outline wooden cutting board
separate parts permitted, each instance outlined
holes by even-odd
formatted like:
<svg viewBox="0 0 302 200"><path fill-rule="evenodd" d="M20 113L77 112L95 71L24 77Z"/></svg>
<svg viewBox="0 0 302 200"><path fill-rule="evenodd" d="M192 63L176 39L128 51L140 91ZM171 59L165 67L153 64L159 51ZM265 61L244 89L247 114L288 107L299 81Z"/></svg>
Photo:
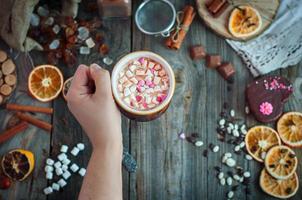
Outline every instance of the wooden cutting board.
<svg viewBox="0 0 302 200"><path fill-rule="evenodd" d="M219 17L215 18L209 13L206 7L206 3L212 0L196 0L198 12L200 16L207 26L211 28L214 32L225 38L236 40L247 41L255 37L260 34L266 29L267 29L273 20L276 14L280 4L279 0L229 0L230 5L228 7ZM250 37L239 39L232 36L229 32L227 27L229 16L231 12L235 7L241 5L249 5L253 7L258 10L262 18L262 26L260 30L257 35L254 35Z"/></svg>

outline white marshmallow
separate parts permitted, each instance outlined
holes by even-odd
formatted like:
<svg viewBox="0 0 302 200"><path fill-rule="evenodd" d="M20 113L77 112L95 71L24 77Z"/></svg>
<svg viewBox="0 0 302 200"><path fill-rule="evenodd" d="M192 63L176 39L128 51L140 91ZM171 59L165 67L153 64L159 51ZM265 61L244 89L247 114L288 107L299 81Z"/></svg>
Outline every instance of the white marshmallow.
<svg viewBox="0 0 302 200"><path fill-rule="evenodd" d="M136 68L136 65L132 65L129 67L130 71L134 72Z"/></svg>
<svg viewBox="0 0 302 200"><path fill-rule="evenodd" d="M54 160L53 160L49 158L46 160L46 164L49 165L53 165L54 164Z"/></svg>
<svg viewBox="0 0 302 200"><path fill-rule="evenodd" d="M74 147L71 152L72 155L77 156L80 150L78 149L80 148Z"/></svg>
<svg viewBox="0 0 302 200"><path fill-rule="evenodd" d="M61 169L64 171L68 170L68 166L64 164L64 166L63 164Z"/></svg>
<svg viewBox="0 0 302 200"><path fill-rule="evenodd" d="M57 161L54 165L55 168L60 168L62 165L60 161Z"/></svg>
<svg viewBox="0 0 302 200"><path fill-rule="evenodd" d="M72 162L67 158L63 160L62 161L62 162L64 165L68 165Z"/></svg>
<svg viewBox="0 0 302 200"><path fill-rule="evenodd" d="M63 176L63 177L66 181L71 175L71 174L69 171L65 171L62 176Z"/></svg>
<svg viewBox="0 0 302 200"><path fill-rule="evenodd" d="M56 174L59 176L63 174L63 170L60 168L56 168Z"/></svg>
<svg viewBox="0 0 302 200"><path fill-rule="evenodd" d="M130 89L129 88L125 88L124 91L124 96L126 97L130 95L131 93Z"/></svg>
<svg viewBox="0 0 302 200"><path fill-rule="evenodd" d="M52 187L47 187L43 190L45 195L51 194L53 191Z"/></svg>
<svg viewBox="0 0 302 200"><path fill-rule="evenodd" d="M78 173L83 177L83 175L84 177L86 173L86 169L85 168L81 168Z"/></svg>
<svg viewBox="0 0 302 200"><path fill-rule="evenodd" d="M72 172L73 171L74 172L78 171L79 168L77 164L76 166L75 162L74 164L72 164L70 168Z"/></svg>
<svg viewBox="0 0 302 200"><path fill-rule="evenodd" d="M129 78L133 77L135 75L129 70L127 71L126 72L126 76Z"/></svg>
<svg viewBox="0 0 302 200"><path fill-rule="evenodd" d="M46 175L46 179L50 180L53 179L53 173L51 172L47 172Z"/></svg>
<svg viewBox="0 0 302 200"><path fill-rule="evenodd" d="M66 145L62 145L60 151L64 153L67 153L68 149L68 146Z"/></svg>
<svg viewBox="0 0 302 200"><path fill-rule="evenodd" d="M84 150L85 146L83 143L79 143L78 142L77 147L80 151Z"/></svg>
<svg viewBox="0 0 302 200"><path fill-rule="evenodd" d="M88 48L93 48L95 45L95 43L92 38L88 38L85 42Z"/></svg>
<svg viewBox="0 0 302 200"><path fill-rule="evenodd" d="M52 185L52 189L58 191L59 191L60 187L60 185L56 183L53 183Z"/></svg>
<svg viewBox="0 0 302 200"><path fill-rule="evenodd" d="M64 153L62 153L57 156L58 160L63 161L61 160L67 159L67 155Z"/></svg>
<svg viewBox="0 0 302 200"><path fill-rule="evenodd" d="M67 185L67 182L63 179L61 178L57 183L61 186L59 187L63 187Z"/></svg>
<svg viewBox="0 0 302 200"><path fill-rule="evenodd" d="M51 166L49 165L46 165L44 169L45 169L45 172L51 172L55 169Z"/></svg>

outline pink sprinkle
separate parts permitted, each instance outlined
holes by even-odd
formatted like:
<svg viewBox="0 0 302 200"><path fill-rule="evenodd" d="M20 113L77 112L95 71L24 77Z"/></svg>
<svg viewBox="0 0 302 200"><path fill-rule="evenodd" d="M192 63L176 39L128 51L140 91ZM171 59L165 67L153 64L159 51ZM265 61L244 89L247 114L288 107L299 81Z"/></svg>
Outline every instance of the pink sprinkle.
<svg viewBox="0 0 302 200"><path fill-rule="evenodd" d="M260 112L264 115L270 115L273 111L273 107L271 103L267 102L263 102L260 106Z"/></svg>
<svg viewBox="0 0 302 200"><path fill-rule="evenodd" d="M181 132L180 134L179 132L179 138L183 140L186 139L185 133Z"/></svg>
<svg viewBox="0 0 302 200"><path fill-rule="evenodd" d="M168 96L164 94L162 95L161 96L162 101L164 101L167 97Z"/></svg>
<svg viewBox="0 0 302 200"><path fill-rule="evenodd" d="M142 96L138 95L136 97L136 101L139 102L142 100Z"/></svg>
<svg viewBox="0 0 302 200"><path fill-rule="evenodd" d="M148 106L146 102L145 102L142 104L144 108L147 108Z"/></svg>
<svg viewBox="0 0 302 200"><path fill-rule="evenodd" d="M150 88L154 88L155 86L156 85L152 82L149 86Z"/></svg>
<svg viewBox="0 0 302 200"><path fill-rule="evenodd" d="M141 93L142 91L142 87L138 86L137 87L137 91Z"/></svg>
<svg viewBox="0 0 302 200"><path fill-rule="evenodd" d="M153 68L151 69L150 69L152 74L154 74L155 70Z"/></svg>
<svg viewBox="0 0 302 200"><path fill-rule="evenodd" d="M159 96L155 99L160 103L163 101L163 100L161 96Z"/></svg>
<svg viewBox="0 0 302 200"><path fill-rule="evenodd" d="M145 59L142 57L137 60L139 61L142 65Z"/></svg>
<svg viewBox="0 0 302 200"><path fill-rule="evenodd" d="M140 80L137 85L139 87L140 87L145 85L145 81L144 80Z"/></svg>
<svg viewBox="0 0 302 200"><path fill-rule="evenodd" d="M145 82L147 86L151 86L149 85L153 84L151 80L146 80L146 82Z"/></svg>

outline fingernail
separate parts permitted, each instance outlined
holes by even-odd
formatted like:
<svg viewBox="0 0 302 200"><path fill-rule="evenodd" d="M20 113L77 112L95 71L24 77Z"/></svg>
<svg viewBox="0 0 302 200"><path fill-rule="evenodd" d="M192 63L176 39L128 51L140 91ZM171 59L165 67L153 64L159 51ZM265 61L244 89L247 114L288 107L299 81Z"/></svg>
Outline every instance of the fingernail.
<svg viewBox="0 0 302 200"><path fill-rule="evenodd" d="M95 71L103 69L97 64L93 63L94 64L90 64L92 65L90 66L92 70L96 70Z"/></svg>

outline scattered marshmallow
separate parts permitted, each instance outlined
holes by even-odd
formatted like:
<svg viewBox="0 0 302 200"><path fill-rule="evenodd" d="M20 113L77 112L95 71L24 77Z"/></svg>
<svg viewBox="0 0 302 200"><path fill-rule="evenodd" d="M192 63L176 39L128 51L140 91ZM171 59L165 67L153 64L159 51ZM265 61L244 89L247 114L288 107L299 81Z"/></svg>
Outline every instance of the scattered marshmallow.
<svg viewBox="0 0 302 200"><path fill-rule="evenodd" d="M61 188L62 188L67 185L67 182L63 179L61 178L57 183L59 184Z"/></svg>
<svg viewBox="0 0 302 200"><path fill-rule="evenodd" d="M60 190L60 185L56 183L52 183L52 189L58 191Z"/></svg>
<svg viewBox="0 0 302 200"><path fill-rule="evenodd" d="M85 42L88 48L93 48L95 45L95 43L92 38L88 38Z"/></svg>
<svg viewBox="0 0 302 200"><path fill-rule="evenodd" d="M63 161L61 160L67 159L67 155L64 153L62 153L57 156L58 160Z"/></svg>
<svg viewBox="0 0 302 200"><path fill-rule="evenodd" d="M51 172L47 172L46 175L46 179L51 180L53 179L53 173Z"/></svg>
<svg viewBox="0 0 302 200"><path fill-rule="evenodd" d="M62 145L60 151L63 153L67 153L68 149L68 146L66 145Z"/></svg>
<svg viewBox="0 0 302 200"><path fill-rule="evenodd" d="M55 169L51 166L49 165L46 165L44 169L45 169L45 172L51 172Z"/></svg>
<svg viewBox="0 0 302 200"><path fill-rule="evenodd" d="M53 165L54 164L54 160L53 160L49 158L46 160L46 164L49 165Z"/></svg>
<svg viewBox="0 0 302 200"><path fill-rule="evenodd" d="M69 171L65 171L62 176L64 176L62 177L66 180L70 178L69 177L71 176L71 174Z"/></svg>
<svg viewBox="0 0 302 200"><path fill-rule="evenodd" d="M77 156L80 150L78 149L80 148L74 147L71 152L72 155Z"/></svg>
<svg viewBox="0 0 302 200"><path fill-rule="evenodd" d="M81 151L85 149L85 145L82 143L78 143L77 146L77 148Z"/></svg>
<svg viewBox="0 0 302 200"><path fill-rule="evenodd" d="M74 164L72 164L70 168L71 170L71 171L75 172L79 170L78 164L77 166L74 162Z"/></svg>
<svg viewBox="0 0 302 200"><path fill-rule="evenodd" d="M52 187L47 187L43 190L45 195L48 195L52 193L53 191Z"/></svg>
<svg viewBox="0 0 302 200"><path fill-rule="evenodd" d="M63 172L62 168L56 168L56 174L59 176L63 174Z"/></svg>
<svg viewBox="0 0 302 200"><path fill-rule="evenodd" d="M63 160L62 161L62 162L64 165L68 165L72 162L67 158Z"/></svg>
<svg viewBox="0 0 302 200"><path fill-rule="evenodd" d="M54 165L55 168L60 168L62 165L60 161L57 161Z"/></svg>
<svg viewBox="0 0 302 200"><path fill-rule="evenodd" d="M68 170L68 166L64 164L65 165L62 165L61 169L64 171Z"/></svg>
<svg viewBox="0 0 302 200"><path fill-rule="evenodd" d="M78 173L83 177L83 175L84 177L86 173L86 169L82 168L81 168Z"/></svg>
<svg viewBox="0 0 302 200"><path fill-rule="evenodd" d="M230 167L234 167L236 165L236 161L232 158L228 158L226 161L226 165Z"/></svg>

